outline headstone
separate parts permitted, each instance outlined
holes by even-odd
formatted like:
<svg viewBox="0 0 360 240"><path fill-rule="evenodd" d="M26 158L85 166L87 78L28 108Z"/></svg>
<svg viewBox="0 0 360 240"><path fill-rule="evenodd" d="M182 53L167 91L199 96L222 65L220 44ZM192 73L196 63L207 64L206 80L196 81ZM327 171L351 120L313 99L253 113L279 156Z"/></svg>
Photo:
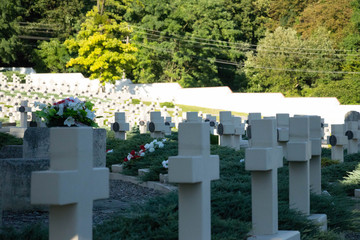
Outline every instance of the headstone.
<svg viewBox="0 0 360 240"><path fill-rule="evenodd" d="M311 191L316 194L320 195L322 191L321 190L321 146L322 138L321 117L319 116L309 116L310 126L310 130L311 152L310 166L310 183Z"/></svg>
<svg viewBox="0 0 360 240"><path fill-rule="evenodd" d="M282 148L277 145L277 140L276 119L264 119L262 120L252 120L251 127L251 131L252 143L251 147L246 149L245 156L245 168L247 171L251 171L252 213L252 229L251 236L247 240L264 239L269 239L283 240L287 239L296 240L300 240L300 233L297 231L278 231L278 198L277 175L277 168L282 167L283 163L282 159L283 157Z"/></svg>
<svg viewBox="0 0 360 240"><path fill-rule="evenodd" d="M242 138L242 135L245 134L245 126L242 122L242 121L241 117L237 117L235 116L232 118L234 127L234 132L232 146L235 150L240 150L240 146Z"/></svg>
<svg viewBox="0 0 360 240"><path fill-rule="evenodd" d="M179 240L211 240L211 188L210 184L212 180L219 179L219 157L216 155L210 155L210 145L209 124L200 122L195 119L192 120L188 118L186 122L179 124L178 146L179 152L178 156L170 157L168 166L169 172L169 182L178 183L179 205Z"/></svg>
<svg viewBox="0 0 360 240"><path fill-rule="evenodd" d="M251 138L251 125L253 120L260 120L261 118L261 113L249 113L247 121L246 121L248 125L246 131L247 136L249 140L248 141L249 146L251 146L252 141Z"/></svg>
<svg viewBox="0 0 360 240"><path fill-rule="evenodd" d="M344 162L344 145L346 145L348 140L346 136L345 135L345 128L344 124L332 124L331 127L331 136L328 137L328 142L331 146L331 159L333 160L337 160L341 162Z"/></svg>
<svg viewBox="0 0 360 240"><path fill-rule="evenodd" d="M171 135L171 130L174 126L175 128L175 124L172 122L172 118L170 117L165 117L165 129L164 134L167 136Z"/></svg>
<svg viewBox="0 0 360 240"><path fill-rule="evenodd" d="M150 121L148 125L148 129L152 138L164 138L164 134L165 128L164 120L161 116L161 113L159 112L150 112Z"/></svg>
<svg viewBox="0 0 360 240"><path fill-rule="evenodd" d="M115 122L111 124L111 128L115 133L115 138L119 139L126 140L126 131L129 131L129 123L126 123L126 119L125 112L116 112L115 115Z"/></svg>
<svg viewBox="0 0 360 240"><path fill-rule="evenodd" d="M310 123L311 121L309 116L295 116L290 119L289 129L290 135L289 143L287 143L289 168L289 202L290 208L299 211L305 215L307 215L309 219L315 222L319 226L320 230L325 231L327 230L327 216L324 214L314 214L310 215L310 163L309 163L312 156L312 143L310 139ZM318 123L318 119L314 118L314 122Z"/></svg>
<svg viewBox="0 0 360 240"><path fill-rule="evenodd" d="M17 109L20 113L20 127L22 128L26 128L27 126L27 113L30 112L31 112L31 108L28 107L28 101L21 101L21 106Z"/></svg>
<svg viewBox="0 0 360 240"><path fill-rule="evenodd" d="M306 215L310 215L310 176L309 163L311 156L310 126L309 116L297 116L290 119L289 125L290 127L289 131L290 137L288 144L287 142L289 169L289 198L290 208L295 209L301 212Z"/></svg>
<svg viewBox="0 0 360 240"><path fill-rule="evenodd" d="M359 127L359 113L354 111L353 111L346 113L345 120L345 134L348 138L348 147L347 145L348 150L348 154L351 154L358 153L359 149L359 144L358 146L360 136Z"/></svg>
<svg viewBox="0 0 360 240"><path fill-rule="evenodd" d="M281 113L282 114L276 114L277 127L278 137L277 142L278 140L278 145L282 147L283 149L283 155L286 159L287 157L287 143L289 140L289 114L285 114Z"/></svg>
<svg viewBox="0 0 360 240"><path fill-rule="evenodd" d="M108 198L109 194L109 172L107 168L93 168L92 150L93 134L92 128L50 128L50 170L37 172L32 172L31 185L31 200L32 204L50 205L49 216L49 239L92 239L92 220L93 200L97 199Z"/></svg>
<svg viewBox="0 0 360 240"><path fill-rule="evenodd" d="M0 130L2 127L2 122L0 120ZM2 112L2 107L0 105L0 112ZM2 117L1 115L0 117Z"/></svg>
<svg viewBox="0 0 360 240"><path fill-rule="evenodd" d="M220 146L233 147L233 136L235 132L235 128L233 123L233 119L230 111L222 111L218 114L220 114L220 122L218 125L217 132L220 137L219 138L219 144Z"/></svg>

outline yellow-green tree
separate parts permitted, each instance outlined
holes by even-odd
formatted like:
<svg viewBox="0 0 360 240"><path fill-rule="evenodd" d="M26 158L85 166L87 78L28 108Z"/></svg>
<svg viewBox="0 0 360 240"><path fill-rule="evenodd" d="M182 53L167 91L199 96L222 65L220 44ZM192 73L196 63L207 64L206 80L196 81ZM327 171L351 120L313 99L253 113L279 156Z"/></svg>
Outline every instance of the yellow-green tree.
<svg viewBox="0 0 360 240"><path fill-rule="evenodd" d="M119 23L108 14L106 12L100 11L98 7L95 7L86 14L86 19L76 37L65 41L65 44L71 53L77 55L67 63L67 67L75 66L81 72L89 74L91 79L99 79L102 83L109 82L113 83L118 79L122 78L123 73L129 73L134 67L136 62L135 53L138 49L128 42L127 40L131 32L131 30L126 22L121 22Z"/></svg>

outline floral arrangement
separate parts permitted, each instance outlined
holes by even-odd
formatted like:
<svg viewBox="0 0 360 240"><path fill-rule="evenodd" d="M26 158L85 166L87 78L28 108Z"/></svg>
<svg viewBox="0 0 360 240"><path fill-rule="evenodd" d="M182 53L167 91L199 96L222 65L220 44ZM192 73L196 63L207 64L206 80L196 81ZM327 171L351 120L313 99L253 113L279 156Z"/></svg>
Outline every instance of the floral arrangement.
<svg viewBox="0 0 360 240"><path fill-rule="evenodd" d="M95 116L93 109L94 104L90 102L82 101L77 98L70 97L57 102L52 104L48 104L48 105L37 102L34 103L34 107L39 107L40 111L35 112L37 116L45 120L47 127L62 127L69 126L67 127L76 126L85 126L98 127L98 125L94 122Z"/></svg>
<svg viewBox="0 0 360 240"><path fill-rule="evenodd" d="M164 146L164 142L166 142L166 140L165 138L161 140L160 141L156 139L149 143L140 146L140 150L136 152L137 151L133 150L129 153L127 157L124 158L124 162L128 162L135 159L140 159L138 158L144 157L146 152L153 152L158 148L163 148Z"/></svg>

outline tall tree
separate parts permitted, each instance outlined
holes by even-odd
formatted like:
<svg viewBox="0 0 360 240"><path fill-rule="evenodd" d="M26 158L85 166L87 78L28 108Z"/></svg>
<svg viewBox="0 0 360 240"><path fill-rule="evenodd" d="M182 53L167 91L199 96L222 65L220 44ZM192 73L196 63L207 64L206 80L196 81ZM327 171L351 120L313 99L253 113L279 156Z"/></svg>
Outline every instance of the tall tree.
<svg viewBox="0 0 360 240"><path fill-rule="evenodd" d="M17 59L17 49L19 45L19 41L18 37L19 31L19 22L21 18L19 16L22 9L20 0L2 0L0 7L0 65L7 65L13 62Z"/></svg>
<svg viewBox="0 0 360 240"><path fill-rule="evenodd" d="M131 30L126 22L117 23L115 19L110 18L106 12L100 15L98 7L95 7L87 13L85 22L81 25L81 29L75 38L64 41L70 52L76 55L76 57L70 59L66 66L70 67L75 66L81 71L90 75L90 78L97 78L102 82L113 82L116 80L121 78L124 72L129 71L133 68L136 61L134 54L137 50L132 44L124 42L126 38L130 34Z"/></svg>

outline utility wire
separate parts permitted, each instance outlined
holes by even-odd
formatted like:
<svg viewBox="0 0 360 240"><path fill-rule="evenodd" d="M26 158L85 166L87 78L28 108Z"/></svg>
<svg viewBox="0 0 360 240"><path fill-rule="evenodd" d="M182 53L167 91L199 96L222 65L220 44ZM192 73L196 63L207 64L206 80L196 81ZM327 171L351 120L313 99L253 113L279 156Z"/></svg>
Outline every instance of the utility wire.
<svg viewBox="0 0 360 240"><path fill-rule="evenodd" d="M264 69L278 71L293 72L312 73L333 74L352 74L356 75L360 74L360 72L339 71L325 71L319 70L303 69L299 69L279 68L272 67L254 66L248 66L249 68L260 69ZM239 64L235 62L231 62L226 60L220 59L211 60L209 59L201 58L193 56L188 56L191 58L201 59L206 61L218 63L226 65L231 65L239 67L245 67L245 64ZM151 47L145 44L137 43L137 44L146 48L147 48L159 51L168 52L173 53L173 51L162 48L155 47Z"/></svg>
<svg viewBox="0 0 360 240"><path fill-rule="evenodd" d="M234 43L226 41L210 39L202 38L198 37L190 36L190 38L196 39L204 41L216 42L221 43L238 46L241 48L245 48L251 50L255 50L259 51L256 48L260 46L255 44L241 43ZM301 48L284 47L278 46L267 46L267 48L276 49L286 49L295 50L310 51L314 51L343 52L353 52L352 50L348 50L342 49L344 50L336 49L321 49ZM160 31L141 27L133 25L129 25L132 27L145 30L145 31L156 32L161 36L160 34L166 34L174 36L178 38L184 38L184 36L167 32L165 31ZM354 56L360 56L360 54L348 54L332 53L337 55ZM290 52L296 54L301 53L303 52ZM255 48L253 48L249 47L251 46ZM307 53L310 54L312 53Z"/></svg>

